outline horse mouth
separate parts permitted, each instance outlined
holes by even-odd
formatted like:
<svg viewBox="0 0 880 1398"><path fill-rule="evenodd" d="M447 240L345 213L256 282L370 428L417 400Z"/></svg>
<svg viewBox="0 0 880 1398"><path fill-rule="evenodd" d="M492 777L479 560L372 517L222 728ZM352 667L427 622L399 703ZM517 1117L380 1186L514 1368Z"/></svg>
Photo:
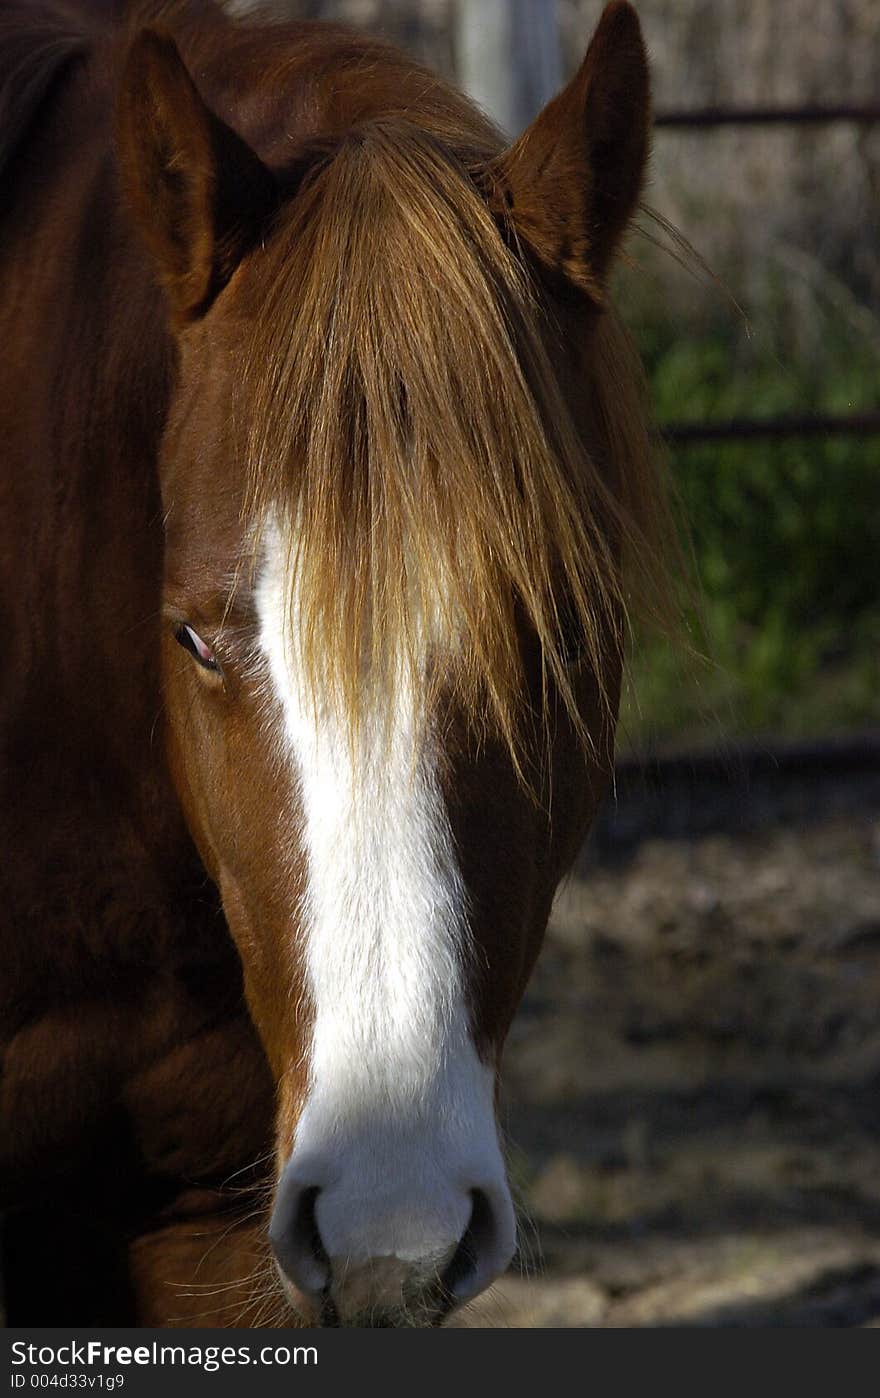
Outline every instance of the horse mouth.
<svg viewBox="0 0 880 1398"><path fill-rule="evenodd" d="M316 1324L321 1328L439 1328L456 1306L456 1301L439 1281L434 1292L411 1301L402 1298L400 1305L389 1307L370 1307L352 1314L341 1316L335 1302L328 1296Z"/></svg>
<svg viewBox="0 0 880 1398"><path fill-rule="evenodd" d="M309 1328L405 1328L438 1328L461 1303L452 1288L452 1269L448 1267L426 1285L403 1285L371 1297L360 1288L353 1293L345 1287L344 1273L341 1287L331 1282L325 1289L320 1299L302 1297L279 1269L280 1280L288 1302L296 1312L300 1323ZM384 1262L393 1265L398 1259L375 1259L368 1269L357 1268L361 1281L374 1272L382 1275Z"/></svg>

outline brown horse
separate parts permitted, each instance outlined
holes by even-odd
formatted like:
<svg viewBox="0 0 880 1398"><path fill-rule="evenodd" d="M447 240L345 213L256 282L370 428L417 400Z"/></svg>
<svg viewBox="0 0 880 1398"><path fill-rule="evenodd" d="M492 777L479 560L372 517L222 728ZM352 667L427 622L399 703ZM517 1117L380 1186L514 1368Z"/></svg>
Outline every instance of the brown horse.
<svg viewBox="0 0 880 1398"><path fill-rule="evenodd" d="M510 150L465 98L391 48L328 26L233 23L209 0L0 0L0 328L3 824L0 1188L10 1323L431 1324L487 1286L512 1259L516 1231L494 1110L502 1043L540 946L555 889L583 840L609 777L631 562L650 580L664 509L634 362L606 300L608 272L640 193L649 131L648 76L638 20L624 0L608 5L579 73Z"/></svg>

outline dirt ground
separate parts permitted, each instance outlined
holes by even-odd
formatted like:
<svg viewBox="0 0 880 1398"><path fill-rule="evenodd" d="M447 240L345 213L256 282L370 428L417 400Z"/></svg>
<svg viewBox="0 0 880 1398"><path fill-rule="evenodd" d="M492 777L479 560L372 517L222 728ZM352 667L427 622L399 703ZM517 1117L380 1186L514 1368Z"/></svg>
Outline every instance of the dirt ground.
<svg viewBox="0 0 880 1398"><path fill-rule="evenodd" d="M506 1067L507 1115L514 1171L529 1218L523 1253L524 1277L510 1276L456 1323L494 1326L655 1326L880 1325L880 803L824 816L820 792L801 822L689 839L650 839L616 855L588 853L559 898L543 955L511 1037Z"/></svg>

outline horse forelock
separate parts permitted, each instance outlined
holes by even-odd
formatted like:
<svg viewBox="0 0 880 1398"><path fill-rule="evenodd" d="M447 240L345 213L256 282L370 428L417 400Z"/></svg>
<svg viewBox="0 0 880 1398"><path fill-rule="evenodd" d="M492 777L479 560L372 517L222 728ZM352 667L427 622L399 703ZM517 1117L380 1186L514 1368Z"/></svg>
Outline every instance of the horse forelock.
<svg viewBox="0 0 880 1398"><path fill-rule="evenodd" d="M575 390L590 402L595 438L588 449L559 374L558 328L543 293L490 211L480 184L492 152L464 132L457 148L411 121L391 118L364 123L321 153L250 272L260 286L246 365L248 511L253 519L284 521L293 596L288 619L307 686L326 705L328 694L355 728L369 693L387 694L400 682L424 691L428 711L431 687L441 683L470 716L478 715L518 753L523 702L522 625L532 628L542 653L546 685L552 679L576 727L579 722L564 633L576 627L584 656L601 686L609 646L617 646L628 600L621 555L631 554L650 572L665 518L638 376L609 312L592 325L590 354L577 360L587 377Z"/></svg>

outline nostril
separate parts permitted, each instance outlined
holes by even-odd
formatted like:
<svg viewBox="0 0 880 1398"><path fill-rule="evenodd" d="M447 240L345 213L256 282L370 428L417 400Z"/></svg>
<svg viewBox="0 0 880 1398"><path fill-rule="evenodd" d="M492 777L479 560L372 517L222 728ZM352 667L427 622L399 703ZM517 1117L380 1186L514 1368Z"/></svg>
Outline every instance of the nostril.
<svg viewBox="0 0 880 1398"><path fill-rule="evenodd" d="M294 1220L293 1231L294 1245L306 1255L314 1259L329 1275L329 1260L323 1245L316 1217L316 1201L321 1190L317 1187L302 1190Z"/></svg>
<svg viewBox="0 0 880 1398"><path fill-rule="evenodd" d="M442 1277L443 1288L458 1302L475 1295L484 1288L500 1268L499 1230L492 1205L488 1196L480 1189L471 1190L472 1207L468 1226ZM503 1259L502 1265L506 1264L507 1259Z"/></svg>
<svg viewBox="0 0 880 1398"><path fill-rule="evenodd" d="M316 1205L320 1190L318 1186L297 1190L295 1197L277 1201L270 1228L270 1240L276 1256L283 1270L300 1290L312 1296L319 1296L326 1290L330 1279L330 1263L322 1241L316 1215Z"/></svg>

